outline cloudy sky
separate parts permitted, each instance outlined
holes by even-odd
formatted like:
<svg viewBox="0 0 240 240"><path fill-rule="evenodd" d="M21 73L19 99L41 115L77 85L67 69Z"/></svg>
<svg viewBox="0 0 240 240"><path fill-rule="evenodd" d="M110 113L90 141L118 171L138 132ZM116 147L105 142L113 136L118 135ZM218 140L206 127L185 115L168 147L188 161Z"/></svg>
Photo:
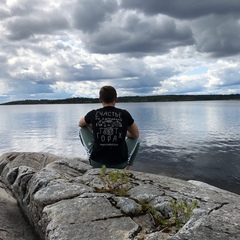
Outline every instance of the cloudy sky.
<svg viewBox="0 0 240 240"><path fill-rule="evenodd" d="M240 0L203 0L199 1L187 0L50 0L0 0L0 103L23 99L54 99L74 97L98 97L99 88L103 85L111 85L118 89L118 96L137 95L197 94L229 94L240 93Z"/></svg>

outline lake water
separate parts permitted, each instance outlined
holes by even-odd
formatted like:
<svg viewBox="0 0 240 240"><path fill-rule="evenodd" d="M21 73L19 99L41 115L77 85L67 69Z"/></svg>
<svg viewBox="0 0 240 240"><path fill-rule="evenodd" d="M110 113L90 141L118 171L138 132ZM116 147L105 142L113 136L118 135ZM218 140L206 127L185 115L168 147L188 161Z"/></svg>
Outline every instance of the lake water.
<svg viewBox="0 0 240 240"><path fill-rule="evenodd" d="M193 102L168 102L146 103L119 103L115 106L128 110L132 115L138 125L141 136L141 144L139 152L132 170L154 173L186 180L192 179L206 182L215 186L240 194L240 101L195 101ZM57 154L65 157L77 157L88 158L80 142L78 135L78 119L92 109L101 107L101 104L69 104L67 105L22 105L0 106L0 154L12 151L29 151L38 152L40 151Z"/></svg>

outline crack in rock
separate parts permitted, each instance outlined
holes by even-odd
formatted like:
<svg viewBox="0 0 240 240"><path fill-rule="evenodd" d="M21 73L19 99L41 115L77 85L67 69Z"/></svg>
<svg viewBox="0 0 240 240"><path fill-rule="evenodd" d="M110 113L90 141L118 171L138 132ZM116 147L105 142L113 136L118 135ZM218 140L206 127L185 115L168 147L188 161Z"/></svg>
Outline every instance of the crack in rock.
<svg viewBox="0 0 240 240"><path fill-rule="evenodd" d="M218 206L217 206L209 211L208 214L209 215L214 211L216 211L220 209L224 206L230 204L228 203L224 202L226 203L222 203Z"/></svg>

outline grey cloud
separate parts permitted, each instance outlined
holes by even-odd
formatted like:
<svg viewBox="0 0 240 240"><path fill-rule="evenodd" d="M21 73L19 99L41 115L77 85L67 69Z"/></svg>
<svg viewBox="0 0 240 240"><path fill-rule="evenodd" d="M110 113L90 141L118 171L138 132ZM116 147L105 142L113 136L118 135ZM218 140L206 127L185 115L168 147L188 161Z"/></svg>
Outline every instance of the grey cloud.
<svg viewBox="0 0 240 240"><path fill-rule="evenodd" d="M93 25L88 29L96 30L84 35L82 39L86 46L90 52L105 54L119 54L123 53L133 57L142 57L148 55L161 55L169 52L171 49L182 46L191 46L195 45L197 51L208 54L212 57L225 57L240 54L240 27L239 23L240 19L239 15L240 11L240 7L239 0L234 0L230 2L225 0L214 0L210 1L206 0L196 2L191 0L151 0L147 1L139 0L123 0L121 6L125 8L126 13L120 22L117 22L113 15L107 21L104 17L93 19L97 25ZM129 9L140 10L146 14L141 14L135 11L128 11ZM179 21L173 18L179 18ZM164 15L157 15L160 13Z"/></svg>
<svg viewBox="0 0 240 240"><path fill-rule="evenodd" d="M117 4L115 1L111 0L101 1L103 0L94 1L96 0L78 0L77 5L76 4L73 18L74 16L74 26L78 29L82 30L84 32L90 32L94 31L98 29L100 24L109 17L110 19L110 15L117 10Z"/></svg>
<svg viewBox="0 0 240 240"><path fill-rule="evenodd" d="M157 69L153 70L149 70L148 67L143 64L139 63L135 67L134 64L129 63L130 67L129 68L125 68L125 72L124 72L126 76L133 76L128 79L115 83L118 88L127 89L130 93L133 92L135 96L136 95L151 95L153 91L157 89L162 86L162 81L173 76L177 74L176 70L170 67L164 67Z"/></svg>
<svg viewBox="0 0 240 240"><path fill-rule="evenodd" d="M25 85L20 85L22 90L23 91L19 91L19 89L17 90L21 93L25 93L23 92L30 94L34 94L45 93L43 94L49 93L53 93L53 91L50 87L49 85L43 84L30 83L29 85L29 83L24 86Z"/></svg>
<svg viewBox="0 0 240 240"><path fill-rule="evenodd" d="M116 24L107 24L98 31L91 35L85 36L84 42L90 51L98 53L108 54L109 53L126 53L132 56L142 56L148 54L153 55L167 53L172 48L182 46L193 45L195 42L191 29L187 25L177 24L174 20L169 18L157 19L140 18L140 17L134 14L130 14L124 21L120 27Z"/></svg>
<svg viewBox="0 0 240 240"><path fill-rule="evenodd" d="M46 88L46 86L52 84L57 81L56 77L53 73L49 76L40 66L35 65L35 72L28 72L29 69L28 66L21 66L20 62L17 67L16 65L16 68L20 69L24 72L22 72L15 76L11 78L15 85L16 84L17 85L21 83L26 83L27 86L28 84L30 89L31 85L33 90L36 86L36 88L42 85L47 85L43 88ZM10 72L9 75L11 75Z"/></svg>
<svg viewBox="0 0 240 240"><path fill-rule="evenodd" d="M236 66L238 67L233 67L224 69L219 71L216 75L217 76L221 79L222 79L221 86L219 83L219 87L223 87L223 84L225 87L234 86L240 86L240 66Z"/></svg>
<svg viewBox="0 0 240 240"><path fill-rule="evenodd" d="M191 0L168 0L170 1L159 0L141 1L135 0L131 1L123 0L121 5L127 9L137 9L146 14L157 16L157 14L165 14L165 15L183 20L189 26L194 33L194 35L196 50L202 53L205 53L212 57L224 57L236 55L240 53L240 27L239 23L240 19L239 15L240 11L240 5L238 0L229 1L223 0L215 0L211 1L205 0L196 2ZM174 44L174 39L171 39L168 44Z"/></svg>
<svg viewBox="0 0 240 240"><path fill-rule="evenodd" d="M53 92L53 91L49 85L45 84L40 84L30 80L23 79L17 78L19 79L12 79L5 84L8 86L8 90L6 91L6 95L11 98L16 100L25 99L33 99L34 97L34 95L38 95L37 99L41 98L45 98L42 96L46 96L54 93ZM4 99L6 98L4 95L2 99ZM0 96L0 100L1 98L3 96Z"/></svg>
<svg viewBox="0 0 240 240"><path fill-rule="evenodd" d="M0 6L0 19L4 19L10 16L11 16L10 12L9 12L5 9L1 9L1 4Z"/></svg>
<svg viewBox="0 0 240 240"><path fill-rule="evenodd" d="M0 76L3 90L1 93L5 100L5 94L26 98L32 94L32 98L37 97L42 98L49 95L49 99L78 93L77 89L91 81L93 86L99 86L103 83L113 84L124 93L128 92L132 95L150 95L160 90L167 91L171 94L209 92L213 90L217 92L240 89L239 84L240 69L227 67L235 65L227 61L234 60L238 62L240 50L240 7L239 0L205 0L201 1L185 0L122 0L122 5L117 5L121 0L79 0L75 1L19 0L16 2L12 0L10 6L5 5L0 11L1 32L0 39L1 43L0 64L1 71ZM211 75L212 82L208 79L201 79L196 71L191 81L187 73L199 66L204 66ZM216 65L212 65L214 58L226 57L223 61L216 61ZM185 82L178 77L186 74L189 80ZM215 67L221 66L216 71ZM55 86L55 82L61 82ZM65 85L70 87L65 89Z"/></svg>
<svg viewBox="0 0 240 240"><path fill-rule="evenodd" d="M118 88L124 89L128 89L129 92L133 92L136 94L151 94L154 89L160 87L163 80L172 76L176 74L176 72L173 68L169 67L164 67L154 70L149 68L149 66L145 64L141 61L136 59L130 61L129 59L119 58L117 62L112 66L107 67L100 69L96 69L94 65L84 65L81 69L77 69L71 68L72 69L68 72L69 76L66 76L69 80L71 76L71 81L84 81L89 80L101 83L101 81L108 82Z"/></svg>
<svg viewBox="0 0 240 240"><path fill-rule="evenodd" d="M187 85L181 84L177 84L176 86L172 86L169 90L171 95L172 94L198 94L204 92L208 91L207 90L203 85L201 82L195 83L197 82L193 82L193 83Z"/></svg>
<svg viewBox="0 0 240 240"><path fill-rule="evenodd" d="M115 71L111 71L111 70L104 68L106 69L99 68L94 65L88 64L83 64L80 69L73 66L69 66L68 64L61 63L59 66L64 74L61 76L61 80L66 82L85 81L97 81L113 79L117 78L118 76Z"/></svg>
<svg viewBox="0 0 240 240"><path fill-rule="evenodd" d="M12 79L11 78L9 74L6 70L8 69L8 62L7 64L8 59L7 56L3 55L0 54L0 70L1 68L0 75L0 85L1 83L2 82L7 83L8 79Z"/></svg>
<svg viewBox="0 0 240 240"><path fill-rule="evenodd" d="M60 39L53 44L52 44L51 48L48 48L44 45L41 44L45 41L46 41L47 36L39 36L37 39L35 35L35 38L32 38L28 40L25 44L23 42L22 45L24 48L25 49L29 49L38 55L49 57L53 54L57 54L60 52L70 53L72 51L72 47L63 43L64 40L62 40ZM49 43L51 40L51 38L49 38ZM60 59L59 60L60 62Z"/></svg>
<svg viewBox="0 0 240 240"><path fill-rule="evenodd" d="M67 20L62 16L59 14L50 13L52 14L46 15L43 17L38 17L34 16L30 17L18 17L11 20L7 23L6 28L6 29L11 32L7 35L9 40L21 40L29 38L30 36L34 36L36 34L50 34L50 35L57 31L65 29L69 27Z"/></svg>
<svg viewBox="0 0 240 240"><path fill-rule="evenodd" d="M224 57L229 56L236 55L240 53L240 27L239 23L240 19L233 18L226 16L220 16L218 17L210 16L202 19L195 23L195 32L197 41L196 48L199 52L207 53L214 57Z"/></svg>
<svg viewBox="0 0 240 240"><path fill-rule="evenodd" d="M136 9L141 11L147 14L163 14L177 18L182 19L193 19L197 18L211 14L227 14L231 13L232 14L239 15L240 7L239 0L230 0L232 1L224 0L203 0L199 1L187 0L147 0L149 1L141 0L122 0L122 7L129 9Z"/></svg>
<svg viewBox="0 0 240 240"><path fill-rule="evenodd" d="M6 64L7 60L7 57L5 55L1 55L0 53L0 64L3 65L1 64ZM0 73L1 75L1 71Z"/></svg>
<svg viewBox="0 0 240 240"><path fill-rule="evenodd" d="M20 5L15 5L10 8L11 14L13 16L23 16L27 15L33 11L33 8L31 4L18 4Z"/></svg>
<svg viewBox="0 0 240 240"><path fill-rule="evenodd" d="M123 95L146 95L150 94L151 95L153 91L157 88L161 86L161 84L157 79L150 75L145 75L144 77L142 76L136 77L131 79L130 77L128 80L126 80L116 79L111 82L117 89L121 89L129 93Z"/></svg>
<svg viewBox="0 0 240 240"><path fill-rule="evenodd" d="M24 16L36 13L40 11L42 10L40 9L46 9L46 6L48 6L49 2L48 0L36 0L32 1L26 0L18 0L16 1L11 1L8 3L8 7L10 11L12 16Z"/></svg>

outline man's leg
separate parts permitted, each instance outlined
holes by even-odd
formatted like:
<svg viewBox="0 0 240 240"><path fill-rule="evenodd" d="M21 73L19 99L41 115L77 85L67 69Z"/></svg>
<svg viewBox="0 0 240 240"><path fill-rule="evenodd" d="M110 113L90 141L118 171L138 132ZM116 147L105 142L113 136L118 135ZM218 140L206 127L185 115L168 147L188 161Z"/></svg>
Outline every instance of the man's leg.
<svg viewBox="0 0 240 240"><path fill-rule="evenodd" d="M131 168L129 167L128 166L132 166L138 152L140 141L140 139L139 138L135 139L130 138L126 138L126 142L128 149L128 163L127 169Z"/></svg>
<svg viewBox="0 0 240 240"><path fill-rule="evenodd" d="M79 131L79 135L81 142L85 149L89 158L90 158L91 152L93 147L94 139L93 133L91 129L87 126L85 127L81 127Z"/></svg>

